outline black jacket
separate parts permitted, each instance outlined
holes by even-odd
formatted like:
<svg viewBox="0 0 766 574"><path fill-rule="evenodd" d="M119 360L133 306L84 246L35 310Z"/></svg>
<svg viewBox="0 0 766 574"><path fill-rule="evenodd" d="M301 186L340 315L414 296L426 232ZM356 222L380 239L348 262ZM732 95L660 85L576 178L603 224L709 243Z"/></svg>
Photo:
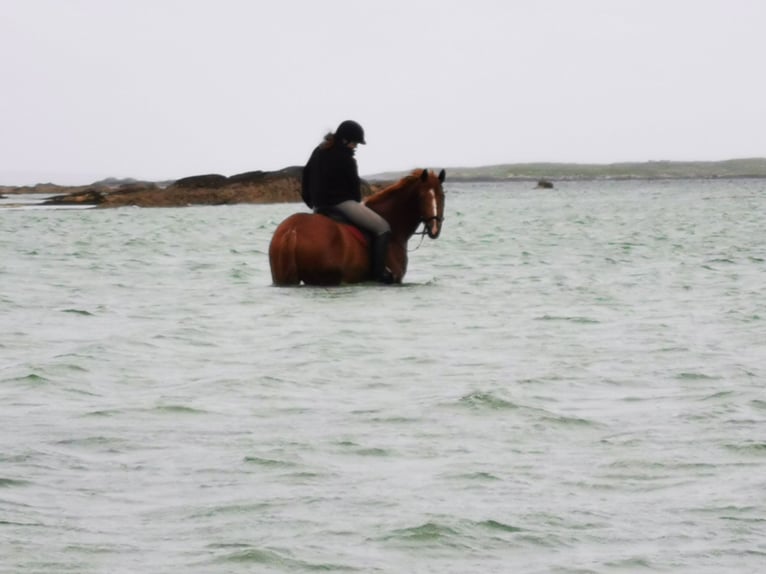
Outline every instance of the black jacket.
<svg viewBox="0 0 766 574"><path fill-rule="evenodd" d="M317 208L330 207L347 200L361 201L360 180L356 161L354 157L354 150L340 144L334 144L329 147L319 146L314 150L302 173L302 197L309 207Z"/></svg>

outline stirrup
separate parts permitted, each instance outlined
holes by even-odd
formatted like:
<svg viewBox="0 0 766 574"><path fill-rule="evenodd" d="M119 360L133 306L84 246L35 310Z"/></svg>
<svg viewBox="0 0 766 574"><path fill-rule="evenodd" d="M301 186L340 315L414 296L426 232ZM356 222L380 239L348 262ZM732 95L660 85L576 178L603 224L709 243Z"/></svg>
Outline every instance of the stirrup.
<svg viewBox="0 0 766 574"><path fill-rule="evenodd" d="M388 285L392 284L395 282L393 274L387 266L383 271L380 277L376 279L379 282Z"/></svg>

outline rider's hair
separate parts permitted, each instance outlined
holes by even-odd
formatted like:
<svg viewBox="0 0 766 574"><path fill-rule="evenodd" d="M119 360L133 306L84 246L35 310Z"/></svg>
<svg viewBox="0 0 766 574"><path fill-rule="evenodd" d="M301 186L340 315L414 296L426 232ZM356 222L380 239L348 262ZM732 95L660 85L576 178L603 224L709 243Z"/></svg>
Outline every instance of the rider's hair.
<svg viewBox="0 0 766 574"><path fill-rule="evenodd" d="M327 149L333 146L335 142L335 135L333 132L329 132L325 135L320 147L323 149Z"/></svg>

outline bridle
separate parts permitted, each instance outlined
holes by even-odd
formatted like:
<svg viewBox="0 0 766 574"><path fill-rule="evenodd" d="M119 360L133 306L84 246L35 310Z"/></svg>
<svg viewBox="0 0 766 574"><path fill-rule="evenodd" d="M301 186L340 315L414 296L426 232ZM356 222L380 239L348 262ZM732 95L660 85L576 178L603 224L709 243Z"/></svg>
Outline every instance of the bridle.
<svg viewBox="0 0 766 574"><path fill-rule="evenodd" d="M417 245L412 251L419 249L426 235L431 239L435 239L439 236L444 218L437 215L433 215L429 217L421 216L417 226L423 224L423 228L420 230L416 229L413 235L420 235L420 240ZM436 222L436 233L432 232L432 226L430 225L432 222ZM434 193L432 189L430 193ZM436 207L435 202L433 207Z"/></svg>
<svg viewBox="0 0 766 574"><path fill-rule="evenodd" d="M436 239L441 231L441 225L444 219L443 217L436 216L432 216L427 218L421 218L420 224L421 222L423 225L423 230L415 233L423 236L428 235L432 239ZM429 224L432 221L436 221L439 225L438 227L439 231L435 234L432 233Z"/></svg>
<svg viewBox="0 0 766 574"><path fill-rule="evenodd" d="M444 220L444 217L434 216L421 218L419 225L423 224L423 229L414 231L413 235L420 235L420 240L415 248L407 251L413 252L420 248L425 237L427 234L432 239L436 239L441 231L441 224ZM432 221L437 221L439 224L439 232L433 235L428 224Z"/></svg>

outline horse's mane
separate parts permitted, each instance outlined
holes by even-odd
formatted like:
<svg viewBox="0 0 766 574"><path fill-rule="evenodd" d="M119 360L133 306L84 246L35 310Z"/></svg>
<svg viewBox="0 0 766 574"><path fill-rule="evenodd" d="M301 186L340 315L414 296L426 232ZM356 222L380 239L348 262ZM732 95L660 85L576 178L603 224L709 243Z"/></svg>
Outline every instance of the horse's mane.
<svg viewBox="0 0 766 574"><path fill-rule="evenodd" d="M375 204L384 202L388 199L397 194L403 189L419 179L425 170L423 169L415 169L408 175L403 178L368 197L366 201L367 204Z"/></svg>

